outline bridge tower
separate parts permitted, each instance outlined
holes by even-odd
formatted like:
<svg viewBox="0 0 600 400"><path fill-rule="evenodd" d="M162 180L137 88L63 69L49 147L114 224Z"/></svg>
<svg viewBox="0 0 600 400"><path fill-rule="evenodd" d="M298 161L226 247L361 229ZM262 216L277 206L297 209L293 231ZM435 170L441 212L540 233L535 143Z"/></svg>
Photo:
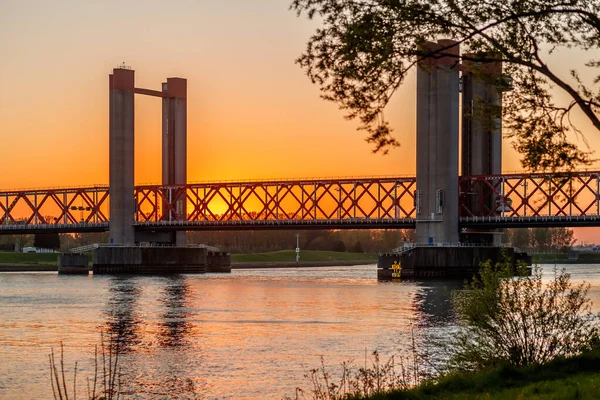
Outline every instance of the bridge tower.
<svg viewBox="0 0 600 400"><path fill-rule="evenodd" d="M420 60L417 70L417 188L415 199L417 213L416 232L416 243L457 243L459 239L458 193L459 93L459 44L451 40L441 40L436 43L426 42L420 47L423 52L436 54Z"/></svg>
<svg viewBox="0 0 600 400"><path fill-rule="evenodd" d="M134 86L135 71L125 68L115 68L109 78L109 173L110 195L110 214L109 231L110 243L121 244L131 244L135 242L134 222L135 206L133 193L134 193Z"/></svg>
<svg viewBox="0 0 600 400"><path fill-rule="evenodd" d="M168 78L166 83L162 84L162 185L186 185L187 179L187 80L180 78ZM176 214L181 219L185 219L187 212L187 203L185 197L176 202L175 207ZM180 246L185 245L186 241L186 231L177 231L173 242ZM169 219L174 219L175 215L170 215Z"/></svg>
<svg viewBox="0 0 600 400"><path fill-rule="evenodd" d="M111 244L132 244L143 241L170 243L185 246L186 232L136 232L134 226L137 211L134 196L134 156L135 152L134 139L134 93L162 98L162 185L186 185L187 178L187 80L182 78L168 78L160 91L135 88L135 71L125 66L114 69L109 76L109 116L110 212L109 234ZM161 217L169 221L187 218L185 196L180 200L176 201L174 209ZM171 188L165 195L168 203L174 194Z"/></svg>
<svg viewBox="0 0 600 400"><path fill-rule="evenodd" d="M503 79L501 62L478 62L474 60L463 60L462 67L462 161L461 171L463 176L486 175L497 175L502 173L502 91L505 85ZM473 213L484 215L485 209L502 211L506 202L488 187L482 187L482 193L470 193L467 189L463 202ZM463 240L471 242L500 245L502 230L477 230L471 229L461 235ZM471 59L476 59L475 55L469 55ZM489 182L494 186L494 182Z"/></svg>

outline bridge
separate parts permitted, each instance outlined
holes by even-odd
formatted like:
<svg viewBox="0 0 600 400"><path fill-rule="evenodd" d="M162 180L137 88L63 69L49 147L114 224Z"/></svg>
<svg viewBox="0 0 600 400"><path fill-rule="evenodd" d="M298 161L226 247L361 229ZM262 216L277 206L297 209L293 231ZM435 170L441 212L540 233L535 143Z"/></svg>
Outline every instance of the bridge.
<svg viewBox="0 0 600 400"><path fill-rule="evenodd" d="M502 92L511 88L497 82L510 82L502 73L502 62L460 61L459 43L449 40L422 44L424 55L417 65L417 153L416 177L390 177L189 183L187 179L187 81L182 78L167 78L159 91L135 87L135 71L123 66L114 69L109 77L109 185L77 188L0 191L0 234L59 232L88 232L109 231L111 243L161 242L181 245L186 243L185 232L195 230L258 229L416 229L416 243L456 243L501 244L501 228L541 226L600 226L600 171L538 174L502 174ZM134 99L135 95L153 96L162 100L162 184L134 186Z"/></svg>
<svg viewBox="0 0 600 400"><path fill-rule="evenodd" d="M135 186L133 196L135 206L134 223L136 230L146 231L256 229L414 229L417 221L416 177L376 177L370 178L319 179L268 181L213 182L181 185L151 185ZM600 226L600 171L567 173L484 175L459 177L459 226L464 234L471 228L490 229L509 227L560 226ZM6 191L0 191L0 234L59 232L100 232L108 230L110 217L110 189L107 185L94 187ZM184 200L187 205L186 215L177 211L177 203Z"/></svg>

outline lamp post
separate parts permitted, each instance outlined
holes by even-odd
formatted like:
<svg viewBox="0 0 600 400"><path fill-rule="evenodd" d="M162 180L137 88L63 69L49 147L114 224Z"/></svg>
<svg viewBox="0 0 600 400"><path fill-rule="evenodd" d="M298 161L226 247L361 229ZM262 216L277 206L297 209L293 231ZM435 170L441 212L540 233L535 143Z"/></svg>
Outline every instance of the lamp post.
<svg viewBox="0 0 600 400"><path fill-rule="evenodd" d="M338 219L341 223L342 217L342 208L341 193L342 191L341 186L334 189L335 190L338 192Z"/></svg>
<svg viewBox="0 0 600 400"><path fill-rule="evenodd" d="M296 263L298 263L300 258L300 254L299 239L300 236L298 232L296 235L296 254Z"/></svg>

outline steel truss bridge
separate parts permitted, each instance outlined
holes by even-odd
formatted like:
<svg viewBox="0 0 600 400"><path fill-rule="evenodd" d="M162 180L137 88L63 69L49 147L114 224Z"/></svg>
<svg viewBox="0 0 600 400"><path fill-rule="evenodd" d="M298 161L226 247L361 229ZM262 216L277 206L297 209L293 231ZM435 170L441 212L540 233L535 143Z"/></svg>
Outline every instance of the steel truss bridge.
<svg viewBox="0 0 600 400"><path fill-rule="evenodd" d="M203 183L183 185L144 185L136 187L132 199L137 206L133 218L136 229L149 231L176 230L276 229L375 229L414 228L417 220L432 218L418 213L419 205L415 200L416 177L378 177L370 178ZM600 172L586 172L476 176L459 177L459 207L461 229L546 226L600 226ZM96 232L108 230L110 193L107 185L94 187L0 191L0 234L56 232Z"/></svg>

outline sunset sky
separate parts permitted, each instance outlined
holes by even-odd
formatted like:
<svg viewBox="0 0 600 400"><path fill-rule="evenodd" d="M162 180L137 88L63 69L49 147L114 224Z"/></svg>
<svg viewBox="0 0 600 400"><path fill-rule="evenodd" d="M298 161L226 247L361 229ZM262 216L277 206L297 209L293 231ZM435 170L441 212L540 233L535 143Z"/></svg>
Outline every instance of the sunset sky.
<svg viewBox="0 0 600 400"><path fill-rule="evenodd" d="M336 105L320 100L318 91L295 62L318 23L297 17L289 8L289 0L165 1L152 0L122 1L25 1L3 0L0 5L0 110L2 149L0 160L0 189L103 184L108 183L108 75L113 68L124 62L136 70L136 86L157 90L167 76L188 78L188 178L189 182L211 180L415 174L415 90L414 73L397 94L385 113L402 145L385 156L372 154L362 132L356 131L357 122L345 120ZM136 95L136 183L160 182L160 100ZM557 70L563 73L585 59L580 53L560 54L552 56ZM504 171L519 170L518 159L505 142ZM599 134L592 130L587 136L593 150L600 145Z"/></svg>

